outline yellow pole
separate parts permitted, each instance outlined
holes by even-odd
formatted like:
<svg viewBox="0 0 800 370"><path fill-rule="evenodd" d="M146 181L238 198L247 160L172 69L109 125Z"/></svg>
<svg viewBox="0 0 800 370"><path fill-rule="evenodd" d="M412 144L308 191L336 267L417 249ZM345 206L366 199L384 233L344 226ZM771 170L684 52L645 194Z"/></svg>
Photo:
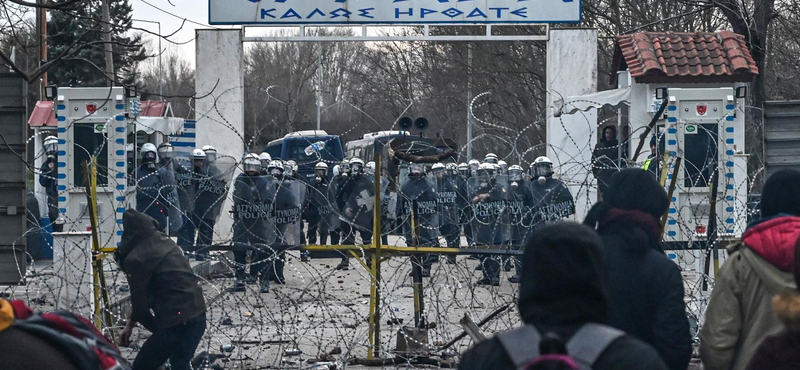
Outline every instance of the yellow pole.
<svg viewBox="0 0 800 370"><path fill-rule="evenodd" d="M372 359L376 355L380 355L380 273L381 250L381 232L382 234L381 219L382 208L381 201L381 174L382 170L381 157L381 153L377 150L375 156L375 194L373 210L373 243L374 252L372 256L371 271L370 305L369 328L369 336L370 346L368 350L367 358Z"/></svg>
<svg viewBox="0 0 800 370"><path fill-rule="evenodd" d="M670 155L667 151L664 155L662 166L661 181L661 185L663 188L666 184L666 179L668 171L667 172L667 167Z"/></svg>

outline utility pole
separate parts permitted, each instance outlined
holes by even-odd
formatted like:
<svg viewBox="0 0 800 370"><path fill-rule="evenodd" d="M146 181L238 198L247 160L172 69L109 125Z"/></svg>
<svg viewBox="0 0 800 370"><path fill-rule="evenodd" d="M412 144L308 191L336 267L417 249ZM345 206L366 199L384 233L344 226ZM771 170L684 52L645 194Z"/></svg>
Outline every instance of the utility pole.
<svg viewBox="0 0 800 370"><path fill-rule="evenodd" d="M322 44L318 42L318 50L317 73L317 98L317 124L316 129L321 131L321 112L322 100L321 96L322 80Z"/></svg>
<svg viewBox="0 0 800 370"><path fill-rule="evenodd" d="M48 62L47 32L47 9L43 7L39 7L37 10L37 20L39 33L40 55L40 67ZM43 100L45 95L45 88L48 84L48 74L45 72L42 77L39 95L41 100ZM45 0L37 0L37 4L43 5Z"/></svg>
<svg viewBox="0 0 800 370"><path fill-rule="evenodd" d="M471 43L468 43L468 77L467 100L467 159L471 161L472 157L472 112L471 108L472 98L472 90L473 78L472 74L473 70L473 48Z"/></svg>
<svg viewBox="0 0 800 370"><path fill-rule="evenodd" d="M106 75L107 77L107 86L112 87L114 83L115 76L114 71L113 55L112 44L110 16L108 0L102 0L103 35L104 41Z"/></svg>

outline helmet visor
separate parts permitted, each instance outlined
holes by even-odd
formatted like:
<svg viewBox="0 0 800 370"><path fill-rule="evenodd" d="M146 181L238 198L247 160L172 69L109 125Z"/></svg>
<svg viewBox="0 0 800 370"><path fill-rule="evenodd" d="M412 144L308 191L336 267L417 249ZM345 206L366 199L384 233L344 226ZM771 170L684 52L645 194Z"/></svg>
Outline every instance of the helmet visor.
<svg viewBox="0 0 800 370"><path fill-rule="evenodd" d="M509 170L509 180L512 181L521 181L522 179L522 170L516 169L512 169L514 170Z"/></svg>

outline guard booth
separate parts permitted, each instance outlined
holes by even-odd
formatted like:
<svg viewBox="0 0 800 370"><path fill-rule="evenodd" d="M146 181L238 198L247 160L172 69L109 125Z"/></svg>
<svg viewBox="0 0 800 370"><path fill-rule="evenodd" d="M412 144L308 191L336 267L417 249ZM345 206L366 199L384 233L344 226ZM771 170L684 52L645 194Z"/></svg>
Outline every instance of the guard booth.
<svg viewBox="0 0 800 370"><path fill-rule="evenodd" d="M618 129L623 135L619 137L621 157L625 157L628 166L641 167L651 154L650 141L656 136L657 177L669 192L674 179L674 189L665 223L664 240L670 250L666 253L686 271L707 272L705 251L709 245L719 245L721 252L716 262L725 260L724 244L740 238L746 228L749 179L747 175L747 155L745 151L745 113L746 83L752 82L758 71L743 36L727 31L717 32L676 33L644 32L618 36L610 83L619 86L616 90L566 98L555 105L560 115L620 104ZM649 126L651 130L648 135L642 136ZM675 171L678 157L681 163ZM709 240L712 231L716 236Z"/></svg>

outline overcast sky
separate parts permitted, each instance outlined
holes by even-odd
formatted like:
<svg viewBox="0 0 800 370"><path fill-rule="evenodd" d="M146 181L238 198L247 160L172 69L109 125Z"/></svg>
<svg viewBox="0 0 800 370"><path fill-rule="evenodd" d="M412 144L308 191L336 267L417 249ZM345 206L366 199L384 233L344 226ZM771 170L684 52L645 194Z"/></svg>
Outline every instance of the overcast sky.
<svg viewBox="0 0 800 370"><path fill-rule="evenodd" d="M168 39L180 43L189 42L178 47L187 61L194 65L195 61L195 45L193 41L196 28L212 28L208 24L208 5L207 0L164 0L130 0L133 10L134 26L146 29L155 33L159 30L157 24L135 21L142 20L161 22L161 35L168 35L179 29L183 18L187 19L182 29ZM166 48L169 43L162 39L162 47ZM155 41L156 37L148 36Z"/></svg>

